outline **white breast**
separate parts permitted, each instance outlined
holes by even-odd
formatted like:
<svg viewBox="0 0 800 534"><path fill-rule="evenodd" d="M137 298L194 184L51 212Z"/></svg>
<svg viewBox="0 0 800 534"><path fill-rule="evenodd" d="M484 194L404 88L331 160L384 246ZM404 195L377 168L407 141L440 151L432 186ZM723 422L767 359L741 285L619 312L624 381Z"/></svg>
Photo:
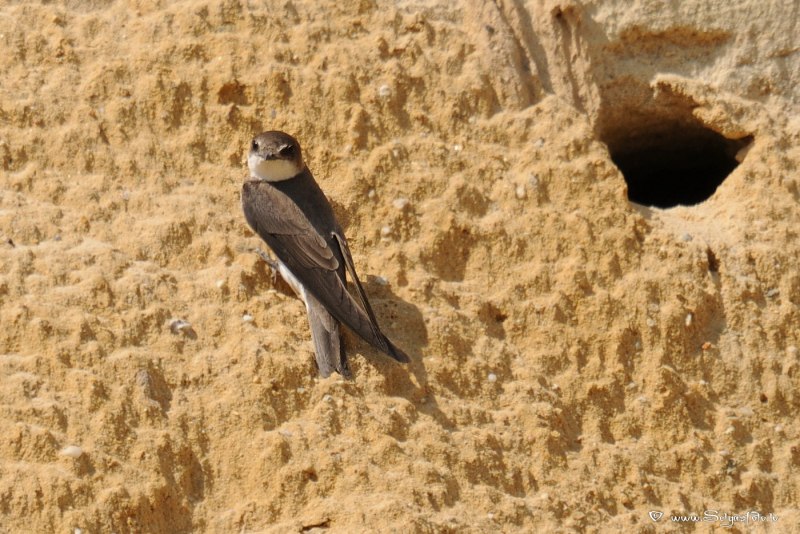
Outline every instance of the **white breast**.
<svg viewBox="0 0 800 534"><path fill-rule="evenodd" d="M294 162L282 159L278 159L266 160L255 154L248 155L248 165L252 175L256 178L261 180L273 182L286 180L295 176L301 171Z"/></svg>

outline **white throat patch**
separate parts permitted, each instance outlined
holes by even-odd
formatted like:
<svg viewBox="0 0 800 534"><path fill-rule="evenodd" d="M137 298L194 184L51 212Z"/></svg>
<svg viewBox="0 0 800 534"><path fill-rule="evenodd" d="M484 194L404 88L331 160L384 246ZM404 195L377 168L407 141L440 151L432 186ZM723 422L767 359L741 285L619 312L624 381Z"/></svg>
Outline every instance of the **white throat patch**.
<svg viewBox="0 0 800 534"><path fill-rule="evenodd" d="M286 180L299 174L302 170L293 162L282 159L266 160L255 154L248 155L248 166L253 177L261 180L273 182Z"/></svg>

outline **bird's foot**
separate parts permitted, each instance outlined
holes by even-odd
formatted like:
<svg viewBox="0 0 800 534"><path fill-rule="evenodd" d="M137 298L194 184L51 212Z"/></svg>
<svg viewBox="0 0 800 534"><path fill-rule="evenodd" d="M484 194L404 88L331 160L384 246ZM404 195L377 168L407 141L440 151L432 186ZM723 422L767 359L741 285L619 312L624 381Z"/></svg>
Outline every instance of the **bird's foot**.
<svg viewBox="0 0 800 534"><path fill-rule="evenodd" d="M278 262L272 258L271 258L269 254L260 248L256 248L252 250L254 252L261 257L261 258L268 266L270 268L271 280L273 286L278 282L279 267Z"/></svg>

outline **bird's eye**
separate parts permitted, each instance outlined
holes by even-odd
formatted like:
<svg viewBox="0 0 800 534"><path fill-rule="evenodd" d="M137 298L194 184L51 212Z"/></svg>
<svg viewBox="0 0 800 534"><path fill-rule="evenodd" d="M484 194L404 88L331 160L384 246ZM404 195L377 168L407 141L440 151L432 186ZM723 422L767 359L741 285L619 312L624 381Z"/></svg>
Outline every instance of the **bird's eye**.
<svg viewBox="0 0 800 534"><path fill-rule="evenodd" d="M253 140L251 144L251 150L254 151L258 151L259 149L259 145L257 141Z"/></svg>
<svg viewBox="0 0 800 534"><path fill-rule="evenodd" d="M292 145L285 145L279 150L279 154L284 157L288 157L292 155L294 151L294 146Z"/></svg>

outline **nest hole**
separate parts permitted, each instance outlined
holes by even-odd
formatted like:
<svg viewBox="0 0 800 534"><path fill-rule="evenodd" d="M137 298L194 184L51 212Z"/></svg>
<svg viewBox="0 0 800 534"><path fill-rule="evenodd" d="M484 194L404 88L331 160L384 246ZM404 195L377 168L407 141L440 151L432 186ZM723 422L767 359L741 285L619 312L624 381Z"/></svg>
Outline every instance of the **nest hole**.
<svg viewBox="0 0 800 534"><path fill-rule="evenodd" d="M692 114L694 103L672 99L659 101L651 100L639 110L626 107L606 115L599 135L608 146L611 158L623 175L628 187L629 201L652 207L669 208L680 205L694 206L710 198L722 183L739 164L736 153L753 141L752 137L729 139L710 129Z"/></svg>

